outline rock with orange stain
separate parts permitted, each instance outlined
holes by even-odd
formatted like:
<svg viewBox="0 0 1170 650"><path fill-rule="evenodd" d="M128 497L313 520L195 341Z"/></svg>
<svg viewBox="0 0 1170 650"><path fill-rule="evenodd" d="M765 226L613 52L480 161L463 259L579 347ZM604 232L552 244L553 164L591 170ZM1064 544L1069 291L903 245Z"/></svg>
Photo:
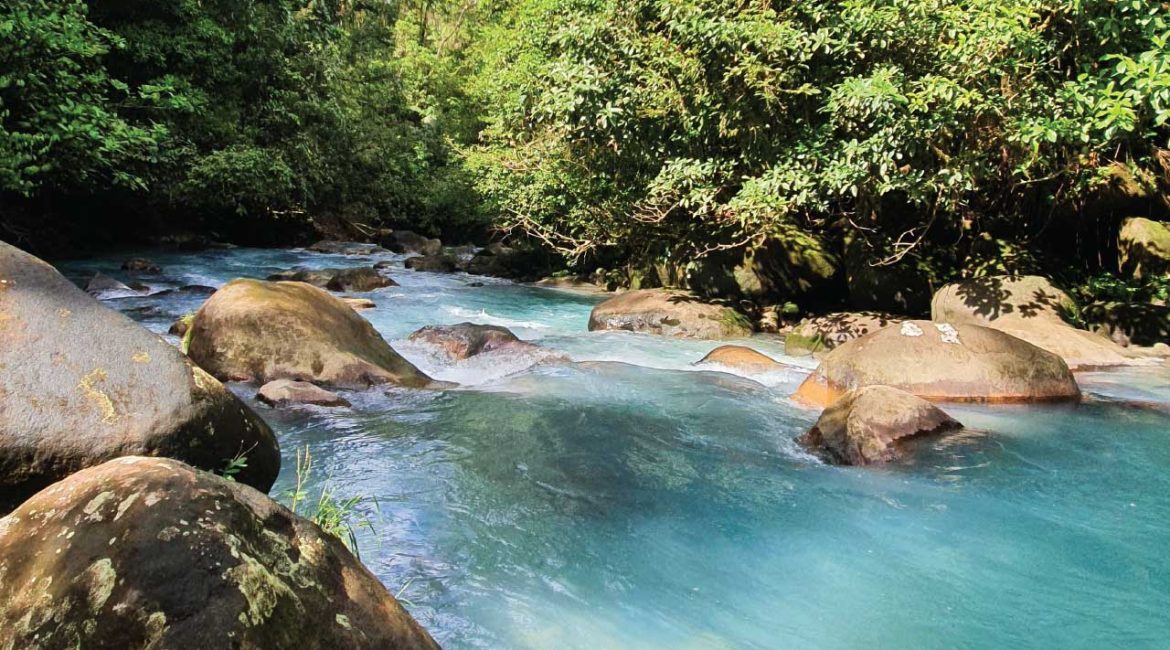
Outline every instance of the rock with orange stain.
<svg viewBox="0 0 1170 650"><path fill-rule="evenodd" d="M736 345L724 345L714 349L699 361L695 365L719 365L746 372L766 372L780 370L789 367L749 347Z"/></svg>
<svg viewBox="0 0 1170 650"><path fill-rule="evenodd" d="M924 321L905 321L899 326L888 327L849 342L831 351L812 374L801 384L793 398L809 404L824 406L832 403L851 390L872 385L888 385L929 400L940 401L1001 402L1063 401L1080 399L1080 391L1068 365L1059 356L998 330L975 325L954 325Z"/></svg>

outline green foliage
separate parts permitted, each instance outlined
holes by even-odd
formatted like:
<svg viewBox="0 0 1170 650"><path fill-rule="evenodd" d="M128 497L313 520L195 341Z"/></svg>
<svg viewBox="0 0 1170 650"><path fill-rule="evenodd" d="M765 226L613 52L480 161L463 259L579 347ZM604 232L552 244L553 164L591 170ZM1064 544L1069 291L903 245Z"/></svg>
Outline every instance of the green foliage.
<svg viewBox="0 0 1170 650"><path fill-rule="evenodd" d="M308 485L313 479L313 461L308 446L297 451L295 488L288 495L290 510L308 518L320 527L324 532L341 540L354 554L360 558L356 535L356 527L365 527L373 531L373 523L369 516L362 512L362 507L369 502L377 509L377 499L363 496L353 496L340 499L328 479L322 480L315 499L310 493ZM307 506L309 510L300 513L301 506Z"/></svg>
<svg viewBox="0 0 1170 650"><path fill-rule="evenodd" d="M845 230L865 239L873 260L912 265L926 262L928 244L970 246L987 233L1017 249L1030 247L1056 204L1073 205L1100 186L1100 170L1116 161L1151 170L1155 148L1170 146L1170 55L1165 4L1100 0L816 0L801 3L676 0L545 0L516 3L488 36L497 47L484 55L479 89L488 110L480 143L467 156L481 193L507 228L522 229L576 258L700 256L721 248L775 240L790 246L810 234ZM967 254L946 251L944 276ZM1007 257L1025 259L1029 252L1013 249Z"/></svg>
<svg viewBox="0 0 1170 650"><path fill-rule="evenodd" d="M235 477L242 471L247 468L247 452L252 449L245 450L241 449L235 456L229 459L225 459L225 464L223 468L217 472L220 476L229 481L235 481Z"/></svg>
<svg viewBox="0 0 1170 650"><path fill-rule="evenodd" d="M133 126L117 114L113 104L130 93L126 84L109 76L102 65L102 57L125 43L116 35L93 24L87 19L86 5L79 0L54 2L47 0L11 0L0 5L0 193L31 195L41 191L69 190L92 184L141 188L141 180L126 167L132 160L149 155L163 130L152 125Z"/></svg>

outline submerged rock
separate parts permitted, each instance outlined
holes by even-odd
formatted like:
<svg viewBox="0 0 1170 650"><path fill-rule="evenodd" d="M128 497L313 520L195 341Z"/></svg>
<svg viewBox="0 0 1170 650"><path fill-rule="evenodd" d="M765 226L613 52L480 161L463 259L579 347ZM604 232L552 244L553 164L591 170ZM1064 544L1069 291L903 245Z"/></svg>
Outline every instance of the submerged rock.
<svg viewBox="0 0 1170 650"><path fill-rule="evenodd" d="M548 353L540 346L520 340L516 335L506 328L498 326L474 324L466 322L453 325L435 325L423 327L410 335L409 340L428 344L437 347L449 357L455 359L464 359L484 353L500 351Z"/></svg>
<svg viewBox="0 0 1170 650"><path fill-rule="evenodd" d="M689 293L659 289L649 289L622 293L599 304L591 312L588 330L624 330L670 336L713 339L746 337L751 334L750 321L731 308L708 303Z"/></svg>
<svg viewBox="0 0 1170 650"><path fill-rule="evenodd" d="M192 324L188 354L197 363L218 378L263 383L278 379L292 379L343 387L363 387L386 382L422 388L432 380L395 352L369 323L344 302L324 291L301 282L267 282L238 278L224 286L201 307Z"/></svg>
<svg viewBox="0 0 1170 650"><path fill-rule="evenodd" d="M785 353L794 356L805 356L829 351L847 342L891 325L899 324L903 318L889 314L877 312L841 312L803 319L785 338Z"/></svg>
<svg viewBox="0 0 1170 650"><path fill-rule="evenodd" d="M0 384L0 507L10 507L35 491L78 470L126 454L173 457L208 470L219 469L242 449L252 449L248 466L238 479L265 491L273 484L280 467L279 449L272 431L247 405L159 337L88 296L44 262L9 245L0 242Z"/></svg>
<svg viewBox="0 0 1170 650"><path fill-rule="evenodd" d="M208 650L216 648L396 649L407 650L434 649L439 647L339 540L252 488L199 471L174 460L125 457L80 472L39 492L0 522L0 646L8 648L157 648Z"/></svg>
<svg viewBox="0 0 1170 650"><path fill-rule="evenodd" d="M1144 218L1135 218L1125 219L1120 231L1118 241L1121 271L1137 279L1170 275L1170 228L1167 224Z"/></svg>
<svg viewBox="0 0 1170 650"><path fill-rule="evenodd" d="M794 397L809 404L829 405L851 390L872 385L887 385L930 400L941 401L1010 402L1079 400L1080 391L1067 364L1058 356L996 329L967 324L952 325L927 321L905 321L899 326L888 327L846 343L827 354L816 370L802 383Z"/></svg>
<svg viewBox="0 0 1170 650"><path fill-rule="evenodd" d="M874 385L849 391L825 409L814 426L798 440L803 446L837 464L852 465L865 465L895 460L900 455L899 443L911 438L962 428L960 423L935 406L925 400L895 388Z"/></svg>
<svg viewBox="0 0 1170 650"><path fill-rule="evenodd" d="M695 364L716 364L744 371L755 372L766 372L784 369L786 366L755 350L744 346L726 345L715 348Z"/></svg>
<svg viewBox="0 0 1170 650"><path fill-rule="evenodd" d="M259 390L256 396L258 400L272 406L282 406L290 404L306 404L330 407L339 406L350 406L350 402L336 394L321 388L311 383L284 379L279 379L264 384Z"/></svg>
<svg viewBox="0 0 1170 650"><path fill-rule="evenodd" d="M1000 330L1060 356L1074 369L1090 367L1128 365L1142 362L1140 356L1126 350L1103 336L1073 327L1063 320L1063 316L1076 313L1077 305L1066 293L1052 285L1047 279L1037 276L989 276L965 281L945 286L936 293L932 301L932 319L938 322L977 324Z"/></svg>

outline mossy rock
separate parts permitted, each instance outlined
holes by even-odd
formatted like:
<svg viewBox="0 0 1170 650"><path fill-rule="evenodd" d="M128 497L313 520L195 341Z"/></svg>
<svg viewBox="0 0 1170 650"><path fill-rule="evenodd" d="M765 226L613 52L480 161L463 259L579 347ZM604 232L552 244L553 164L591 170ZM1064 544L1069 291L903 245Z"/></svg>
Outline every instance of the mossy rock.
<svg viewBox="0 0 1170 650"><path fill-rule="evenodd" d="M229 648L369 649L432 650L439 647L339 540L249 486L196 470L175 460L130 456L84 470L37 493L0 523L0 648L84 649L162 648L186 650Z"/></svg>

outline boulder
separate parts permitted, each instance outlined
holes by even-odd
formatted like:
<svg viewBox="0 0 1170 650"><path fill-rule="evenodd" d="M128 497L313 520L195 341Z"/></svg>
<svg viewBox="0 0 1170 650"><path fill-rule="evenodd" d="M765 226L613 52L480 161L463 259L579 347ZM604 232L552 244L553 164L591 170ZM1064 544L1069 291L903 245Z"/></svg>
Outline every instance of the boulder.
<svg viewBox="0 0 1170 650"><path fill-rule="evenodd" d="M1123 272L1135 278L1164 277L1170 274L1170 228L1167 224L1139 217L1124 220L1118 239L1120 268Z"/></svg>
<svg viewBox="0 0 1170 650"><path fill-rule="evenodd" d="M395 230L383 236L380 243L387 249L393 252L402 254L417 253L426 256L434 256L439 255L442 249L441 240L429 238L411 231L403 230Z"/></svg>
<svg viewBox="0 0 1170 650"><path fill-rule="evenodd" d="M311 383L284 379L279 379L264 384L259 390L256 396L257 400L272 406L282 406L290 404L306 404L330 407L339 406L350 406L350 402L336 394L321 388Z"/></svg>
<svg viewBox="0 0 1170 650"><path fill-rule="evenodd" d="M784 369L788 367L753 349L744 346L732 345L725 345L716 348L703 357L696 365L715 364L747 372L766 372Z"/></svg>
<svg viewBox="0 0 1170 650"><path fill-rule="evenodd" d="M558 277L542 278L534 283L536 286L574 292L587 293L606 293L605 288L601 287L587 279L576 277Z"/></svg>
<svg viewBox="0 0 1170 650"><path fill-rule="evenodd" d="M1085 322L1092 324L1093 331L1108 337L1116 343L1125 347L1136 346L1151 346L1161 343L1170 343L1170 307L1146 303L1131 303L1110 302L1092 304L1082 310L1082 317Z"/></svg>
<svg viewBox="0 0 1170 650"><path fill-rule="evenodd" d="M478 251L467 263L466 271L471 274L522 280L535 280L545 276L552 270L552 262L548 253L538 248L527 245L512 247L495 242Z"/></svg>
<svg viewBox="0 0 1170 650"><path fill-rule="evenodd" d="M1060 356L1074 369L1135 364L1143 362L1139 357L1100 335L1073 327L1064 321L1063 316L1077 313L1077 305L1066 293L1052 285L1047 279L1037 276L990 276L965 281L945 286L936 293L932 302L932 319L938 322L975 324L998 329Z"/></svg>
<svg viewBox="0 0 1170 650"><path fill-rule="evenodd" d="M505 327L476 324L466 322L453 325L435 325L423 327L410 335L409 341L424 343L439 348L449 357L455 359L465 359L483 353L504 350L525 352L530 351L542 351L541 347L521 340Z"/></svg>
<svg viewBox="0 0 1170 650"><path fill-rule="evenodd" d="M39 492L0 522L0 648L163 648L183 650L226 648L385 649L418 650L439 648L386 589L337 538L250 487L209 474L170 459L124 457L81 471Z"/></svg>
<svg viewBox="0 0 1170 650"><path fill-rule="evenodd" d="M249 407L164 340L85 294L45 262L0 241L0 389L0 507L11 506L50 483L80 469L126 454L173 457L202 468L216 470L242 450L249 450L250 462L238 479L265 491L273 484L280 467L279 447L271 430Z"/></svg>
<svg viewBox="0 0 1170 650"><path fill-rule="evenodd" d="M341 300L351 308L357 311L359 311L376 308L376 303L369 299L365 298L360 298L342 297Z"/></svg>
<svg viewBox="0 0 1170 650"><path fill-rule="evenodd" d="M307 250L314 252L332 254L337 254L351 256L364 256L387 252L384 248L375 244L355 242L346 242L331 240L323 240L308 247Z"/></svg>
<svg viewBox="0 0 1170 650"><path fill-rule="evenodd" d="M107 275L97 272L87 283L84 290L91 295L103 297L113 297L139 295L145 292L145 288L140 285L137 288L129 286Z"/></svg>
<svg viewBox="0 0 1170 650"><path fill-rule="evenodd" d="M279 281L302 282L340 292L346 291L361 292L392 286L398 286L395 281L378 273L377 267L358 267L354 268L295 269L268 275L268 281Z"/></svg>
<svg viewBox="0 0 1170 650"><path fill-rule="evenodd" d="M683 292L659 289L649 289L622 293L599 304L591 312L588 327L589 331L604 330L623 330L661 335L709 339L736 338L748 336L752 332L750 322L743 315L730 308L704 302L692 294Z"/></svg>
<svg viewBox="0 0 1170 650"><path fill-rule="evenodd" d="M844 344L828 353L814 372L802 383L793 397L809 404L825 406L834 402L850 390L872 385L887 385L933 401L1002 402L1070 401L1079 399L1080 391L1066 363L1058 356L996 329L967 324L952 325L927 321L904 321L901 325L884 328Z"/></svg>
<svg viewBox="0 0 1170 650"><path fill-rule="evenodd" d="M381 275L371 267L363 267L361 268L351 268L338 270L328 282L326 288L333 291L346 292L367 292L375 289L399 285L396 281Z"/></svg>
<svg viewBox="0 0 1170 650"><path fill-rule="evenodd" d="M162 268L154 262L146 258L138 257L134 257L123 262L121 266L122 270L131 272L156 274L162 272Z"/></svg>
<svg viewBox="0 0 1170 650"><path fill-rule="evenodd" d="M406 259L404 263L405 268L416 271L424 272L447 273L452 273L460 269L461 263L456 259L450 255L432 255L413 257Z"/></svg>
<svg viewBox="0 0 1170 650"><path fill-rule="evenodd" d="M397 354L369 323L341 300L318 288L300 282L268 282L238 278L224 286L201 307L192 323L188 353L193 360L213 375L225 379L262 383L285 378L343 387L365 387L376 384L393 383L415 387L428 386L432 380Z"/></svg>
<svg viewBox="0 0 1170 650"><path fill-rule="evenodd" d="M891 325L899 324L903 317L877 312L840 312L803 319L785 338L785 353L792 356L806 356L829 351L844 343Z"/></svg>
<svg viewBox="0 0 1170 650"><path fill-rule="evenodd" d="M849 391L824 410L813 427L798 439L799 443L832 463L847 465L864 465L887 462L897 459L900 454L900 444L908 439L962 428L960 423L926 400L897 389L886 386L873 385Z"/></svg>

